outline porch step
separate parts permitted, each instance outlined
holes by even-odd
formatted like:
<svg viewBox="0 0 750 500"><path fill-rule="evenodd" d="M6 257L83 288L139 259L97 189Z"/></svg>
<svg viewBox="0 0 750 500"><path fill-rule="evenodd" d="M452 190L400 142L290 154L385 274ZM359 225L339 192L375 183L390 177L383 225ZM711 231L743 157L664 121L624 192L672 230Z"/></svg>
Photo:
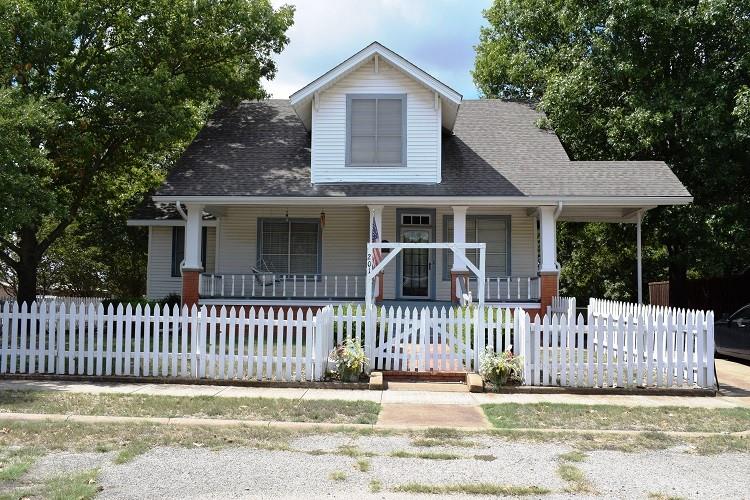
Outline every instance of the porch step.
<svg viewBox="0 0 750 500"><path fill-rule="evenodd" d="M397 390L434 391L463 392L468 390L466 383L466 372L414 372L392 371L383 371L383 380L386 386L390 389Z"/></svg>

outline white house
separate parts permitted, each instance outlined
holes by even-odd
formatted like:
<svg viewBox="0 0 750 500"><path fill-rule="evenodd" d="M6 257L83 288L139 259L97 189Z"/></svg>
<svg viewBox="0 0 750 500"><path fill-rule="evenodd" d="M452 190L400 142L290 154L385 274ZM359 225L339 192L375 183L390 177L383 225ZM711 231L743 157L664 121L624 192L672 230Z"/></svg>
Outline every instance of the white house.
<svg viewBox="0 0 750 500"><path fill-rule="evenodd" d="M536 126L540 114L525 104L492 100L470 100L376 41L285 99L248 102L218 110L190 145L162 185L132 217L128 224L149 226L148 297L157 298L180 292L184 303L320 305L325 303L361 301L364 296L368 241L409 242L486 242L486 302L519 304L528 309L545 308L557 292L556 221L640 222L643 212L657 206L690 203L690 194L663 161L570 161L557 136ZM407 248L387 268L377 288L380 300L453 301L466 291L467 268L448 251L440 249ZM471 261L477 262L476 250L466 250ZM476 297L476 281L468 277L470 287Z"/></svg>

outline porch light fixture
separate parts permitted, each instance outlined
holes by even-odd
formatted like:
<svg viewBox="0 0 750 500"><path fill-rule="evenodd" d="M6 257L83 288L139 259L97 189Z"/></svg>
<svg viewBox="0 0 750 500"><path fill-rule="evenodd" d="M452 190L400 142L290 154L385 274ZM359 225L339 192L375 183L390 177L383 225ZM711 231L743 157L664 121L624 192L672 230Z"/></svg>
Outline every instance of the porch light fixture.
<svg viewBox="0 0 750 500"><path fill-rule="evenodd" d="M326 215L324 210L322 210L320 214L320 225L322 229L325 225L326 219Z"/></svg>

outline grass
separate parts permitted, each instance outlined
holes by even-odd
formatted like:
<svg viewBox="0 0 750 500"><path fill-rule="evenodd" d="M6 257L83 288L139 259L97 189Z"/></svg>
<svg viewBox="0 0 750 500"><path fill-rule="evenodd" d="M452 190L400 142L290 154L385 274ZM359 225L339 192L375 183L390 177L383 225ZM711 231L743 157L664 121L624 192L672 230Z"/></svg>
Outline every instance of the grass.
<svg viewBox="0 0 750 500"><path fill-rule="evenodd" d="M566 462L577 462L575 463L584 462L588 457L586 454L577 450L575 450L570 452L559 455L558 457L561 461Z"/></svg>
<svg viewBox="0 0 750 500"><path fill-rule="evenodd" d="M1 391L0 396L0 408L7 412L145 417L186 417L307 422L352 423L375 424L380 410L380 404L367 401L308 400L262 398L227 398L207 396L184 397L125 394L92 394L45 391Z"/></svg>
<svg viewBox="0 0 750 500"><path fill-rule="evenodd" d="M434 460L453 460L463 458L462 456L450 453L434 452L410 452L402 450L397 450L389 454L389 456L397 458L416 458Z"/></svg>
<svg viewBox="0 0 750 500"><path fill-rule="evenodd" d="M345 473L341 471L334 471L329 474L329 479L333 480L334 481L342 481L346 480L347 477Z"/></svg>
<svg viewBox="0 0 750 500"><path fill-rule="evenodd" d="M426 430L418 437L412 438L412 445L418 447L436 447L441 446L464 447L468 448L475 447L476 443L466 440L465 435L455 429L443 428L431 428Z"/></svg>
<svg viewBox="0 0 750 500"><path fill-rule="evenodd" d="M495 428L539 428L611 430L662 431L733 432L750 430L750 408L719 408L715 409L676 407L630 407L611 405L580 405L547 403L527 404L506 403L482 405L484 412Z"/></svg>
<svg viewBox="0 0 750 500"><path fill-rule="evenodd" d="M377 479L372 479L369 484L370 492L374 493L378 493L382 491L382 483Z"/></svg>
<svg viewBox="0 0 750 500"><path fill-rule="evenodd" d="M117 465L127 463L139 456L147 452L151 447L147 443L140 441L134 441L129 444L118 453L112 461Z"/></svg>
<svg viewBox="0 0 750 500"><path fill-rule="evenodd" d="M19 449L5 449L0 452L0 483L5 482L15 481L28 471L40 454L36 449L21 448Z"/></svg>
<svg viewBox="0 0 750 500"><path fill-rule="evenodd" d="M565 490L570 493L595 493L593 486L586 478L582 470L570 463L562 463L558 466L557 473L568 485Z"/></svg>
<svg viewBox="0 0 750 500"><path fill-rule="evenodd" d="M447 484L428 484L412 482L396 486L393 491L402 493L443 495L450 494L484 495L499 496L515 496L544 495L550 493L548 489L535 486L526 486L504 485L489 483L469 483Z"/></svg>
<svg viewBox="0 0 750 500"><path fill-rule="evenodd" d="M683 500L683 497L675 496L673 496L661 493L655 492L651 492L648 494L648 498L652 500Z"/></svg>
<svg viewBox="0 0 750 500"><path fill-rule="evenodd" d="M357 469L361 472L369 472L371 469L371 461L367 459L359 459L357 462Z"/></svg>
<svg viewBox="0 0 750 500"><path fill-rule="evenodd" d="M97 469L85 472L58 477L51 480L46 484L45 490L47 498L54 500L66 500L71 499L84 500L94 498L101 488L96 482L98 475Z"/></svg>
<svg viewBox="0 0 750 500"><path fill-rule="evenodd" d="M497 458L493 455L484 454L480 454L479 455L475 455L472 457L476 460L483 461L493 461Z"/></svg>

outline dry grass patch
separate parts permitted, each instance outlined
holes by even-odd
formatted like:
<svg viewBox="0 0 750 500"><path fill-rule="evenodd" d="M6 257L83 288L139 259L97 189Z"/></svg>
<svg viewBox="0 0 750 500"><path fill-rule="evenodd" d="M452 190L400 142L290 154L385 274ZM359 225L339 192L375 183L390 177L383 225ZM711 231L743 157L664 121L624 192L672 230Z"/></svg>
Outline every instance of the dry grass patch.
<svg viewBox="0 0 750 500"><path fill-rule="evenodd" d="M491 423L497 428L533 428L568 429L662 431L738 432L750 429L750 408L719 408L715 409L678 407L631 407L612 405L583 405L548 403L526 404L504 403L483 405L482 407Z"/></svg>
<svg viewBox="0 0 750 500"><path fill-rule="evenodd" d="M589 457L586 454L577 450L575 450L570 452L561 454L558 457L561 461L566 462L574 462L578 463L583 462Z"/></svg>
<svg viewBox="0 0 750 500"><path fill-rule="evenodd" d="M558 466L557 473L568 484L565 490L570 493L588 493L595 494L596 492L592 484L586 479L584 472L574 465L567 463L563 463Z"/></svg>
<svg viewBox="0 0 750 500"><path fill-rule="evenodd" d="M0 407L9 412L144 417L183 417L289 421L300 422L319 422L349 424L375 424L380 410L380 404L368 401L302 400L275 398L227 398L208 396L182 397L174 396L159 396L136 394L95 394L42 391L0 391Z"/></svg>
<svg viewBox="0 0 750 500"><path fill-rule="evenodd" d="M382 484L378 479L374 479L370 481L369 488L372 493L378 493L382 491Z"/></svg>
<svg viewBox="0 0 750 500"><path fill-rule="evenodd" d="M342 481L346 480L347 477L345 473L341 471L334 471L329 474L329 479L333 480L334 481Z"/></svg>
<svg viewBox="0 0 750 500"><path fill-rule="evenodd" d="M397 458L416 458L434 460L454 460L464 458L461 456L453 453L431 452L411 452L403 450L398 450L390 453L389 456Z"/></svg>
<svg viewBox="0 0 750 500"><path fill-rule="evenodd" d="M488 483L431 484L412 482L397 486L392 490L395 492L418 494L433 494L437 495L456 494L479 495L506 496L517 496L544 495L550 493L548 489L535 486L526 486L504 485Z"/></svg>
<svg viewBox="0 0 750 500"><path fill-rule="evenodd" d="M655 492L650 492L647 497L651 500L684 500L683 497L667 495L667 494Z"/></svg>
<svg viewBox="0 0 750 500"><path fill-rule="evenodd" d="M369 472L371 469L371 461L367 459L359 459L357 462L357 469L361 472Z"/></svg>

